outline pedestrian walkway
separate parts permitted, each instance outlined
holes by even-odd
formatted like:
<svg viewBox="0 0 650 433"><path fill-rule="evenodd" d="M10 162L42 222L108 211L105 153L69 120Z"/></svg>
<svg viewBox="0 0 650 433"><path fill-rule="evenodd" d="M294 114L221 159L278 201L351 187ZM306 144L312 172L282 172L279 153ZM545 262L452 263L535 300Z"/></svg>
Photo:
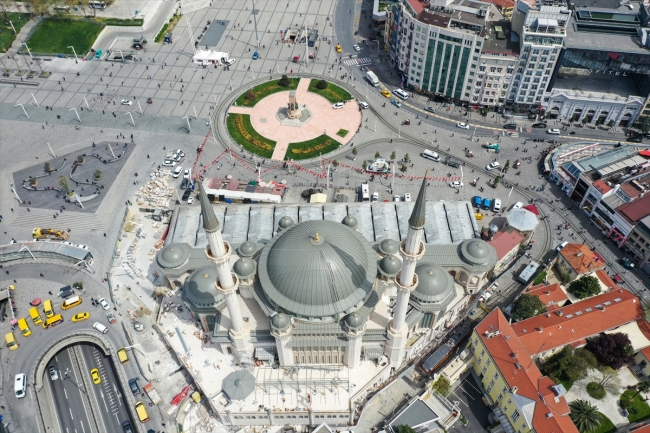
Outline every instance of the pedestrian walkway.
<svg viewBox="0 0 650 433"><path fill-rule="evenodd" d="M0 58L4 57L9 58L13 58L14 54L15 56L21 48L23 43L26 41L27 37L39 21L38 19L31 19L20 30L11 46L7 51L6 54L0 54Z"/></svg>
<svg viewBox="0 0 650 433"><path fill-rule="evenodd" d="M355 58L342 61L344 65L349 66L359 66L368 65L372 64L372 60L368 58L364 57L360 57L362 58Z"/></svg>

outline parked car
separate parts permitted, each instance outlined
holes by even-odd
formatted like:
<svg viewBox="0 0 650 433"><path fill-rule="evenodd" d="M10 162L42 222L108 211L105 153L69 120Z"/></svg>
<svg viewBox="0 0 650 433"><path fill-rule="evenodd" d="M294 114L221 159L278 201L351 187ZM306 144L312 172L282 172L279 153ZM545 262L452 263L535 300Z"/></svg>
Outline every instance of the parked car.
<svg viewBox="0 0 650 433"><path fill-rule="evenodd" d="M512 208L513 210L516 209L522 208L524 205L524 203L520 201L519 201L515 203Z"/></svg>
<svg viewBox="0 0 650 433"><path fill-rule="evenodd" d="M182 197L182 201L186 201L189 197L192 191L189 187L188 189L186 189Z"/></svg>
<svg viewBox="0 0 650 433"><path fill-rule="evenodd" d="M183 190L187 189L189 183L189 179L185 178L184 178L181 183L180 185L180 189L184 189Z"/></svg>
<svg viewBox="0 0 650 433"><path fill-rule="evenodd" d="M343 108L345 104L342 102L338 102L332 105L333 109L338 109Z"/></svg>
<svg viewBox="0 0 650 433"><path fill-rule="evenodd" d="M393 201L396 202L400 202L400 196L398 195L394 195L393 197Z"/></svg>
<svg viewBox="0 0 650 433"><path fill-rule="evenodd" d="M530 126L533 128L540 129L544 129L548 126L547 125L546 123L541 122L539 123L535 123Z"/></svg>
<svg viewBox="0 0 650 433"><path fill-rule="evenodd" d="M453 188L458 188L463 187L463 183L459 181L454 181L450 183L449 186Z"/></svg>
<svg viewBox="0 0 650 433"><path fill-rule="evenodd" d="M189 179L190 177L190 171L189 169L185 169L184 171L183 178L185 179Z"/></svg>
<svg viewBox="0 0 650 433"><path fill-rule="evenodd" d="M406 202L410 202L411 200L411 195L409 193L405 193L404 196L404 201Z"/></svg>
<svg viewBox="0 0 650 433"><path fill-rule="evenodd" d="M232 58L230 59L226 62L225 63L226 66L230 66L234 64L235 62L236 64L236 59L232 59Z"/></svg>
<svg viewBox="0 0 650 433"><path fill-rule="evenodd" d="M379 196L378 192L374 192L372 196L372 202L378 202L379 198Z"/></svg>
<svg viewBox="0 0 650 433"><path fill-rule="evenodd" d="M129 380L129 386L133 394L136 395L140 393L140 390L136 379L133 378Z"/></svg>
<svg viewBox="0 0 650 433"><path fill-rule="evenodd" d="M163 161L162 165L168 167L172 167L176 166L176 162L172 160L167 159Z"/></svg>
<svg viewBox="0 0 650 433"><path fill-rule="evenodd" d="M193 197L189 197L187 200L187 204L190 205L192 205L194 201L194 198Z"/></svg>

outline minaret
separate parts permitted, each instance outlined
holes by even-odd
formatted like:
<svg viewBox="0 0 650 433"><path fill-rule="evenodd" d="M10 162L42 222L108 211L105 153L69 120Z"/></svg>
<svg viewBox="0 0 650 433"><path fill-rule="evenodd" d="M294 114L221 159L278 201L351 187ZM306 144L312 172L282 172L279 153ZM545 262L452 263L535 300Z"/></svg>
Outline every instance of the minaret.
<svg viewBox="0 0 650 433"><path fill-rule="evenodd" d="M197 180L204 229L208 240L207 256L216 263L218 279L216 285L218 289L224 296L231 322L230 336L233 340L239 359L244 354L252 355L252 347L250 343L250 330L244 323L237 295L239 283L238 277L230 270L230 264L231 248L229 243L223 240L220 229L220 225L218 220L201 182Z"/></svg>
<svg viewBox="0 0 650 433"><path fill-rule="evenodd" d="M384 353L390 358L393 368L398 368L403 361L405 345L408 331L405 320L409 302L410 294L417 286L418 282L415 270L417 263L423 256L425 249L423 238L426 209L426 196L427 174L426 172L409 221L409 227L407 236L400 246L400 253L403 259L401 270L396 279L396 284L398 290L393 319L388 324L388 342Z"/></svg>

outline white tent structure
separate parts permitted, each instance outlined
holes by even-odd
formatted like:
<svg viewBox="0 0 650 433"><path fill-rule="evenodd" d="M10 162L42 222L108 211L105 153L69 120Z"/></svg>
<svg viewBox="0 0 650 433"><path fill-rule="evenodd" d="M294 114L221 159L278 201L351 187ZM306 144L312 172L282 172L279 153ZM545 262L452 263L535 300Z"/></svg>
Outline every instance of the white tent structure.
<svg viewBox="0 0 650 433"><path fill-rule="evenodd" d="M509 212L507 219L508 225L522 232L530 231L534 231L539 223L537 216L533 213L525 209L521 208L519 209L515 209Z"/></svg>

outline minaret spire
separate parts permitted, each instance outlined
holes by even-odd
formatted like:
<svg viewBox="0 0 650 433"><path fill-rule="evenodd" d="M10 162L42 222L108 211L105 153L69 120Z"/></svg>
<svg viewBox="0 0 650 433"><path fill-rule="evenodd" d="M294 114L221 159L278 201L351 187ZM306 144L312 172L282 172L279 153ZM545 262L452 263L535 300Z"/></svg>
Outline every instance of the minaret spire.
<svg viewBox="0 0 650 433"><path fill-rule="evenodd" d="M425 173L422 184L420 189L411 215L409 221L409 226L414 229L420 229L424 228L426 212L426 193L428 169Z"/></svg>
<svg viewBox="0 0 650 433"><path fill-rule="evenodd" d="M198 186L199 190L199 197L201 208L201 212L203 223L203 227L205 231L209 233L217 231L220 229L220 225L215 213L204 189L201 181L197 181Z"/></svg>

